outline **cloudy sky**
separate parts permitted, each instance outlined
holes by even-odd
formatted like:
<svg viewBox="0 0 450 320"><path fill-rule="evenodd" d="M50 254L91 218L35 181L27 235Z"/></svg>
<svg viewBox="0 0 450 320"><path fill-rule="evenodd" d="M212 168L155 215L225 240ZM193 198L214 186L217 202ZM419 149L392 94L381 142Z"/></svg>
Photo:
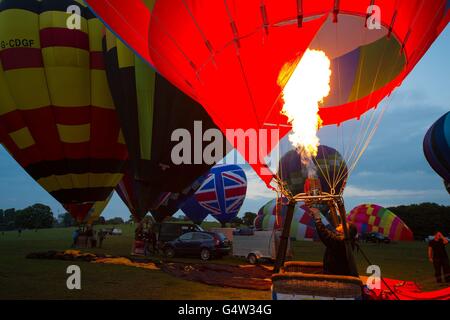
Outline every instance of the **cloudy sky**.
<svg viewBox="0 0 450 320"><path fill-rule="evenodd" d="M450 31L448 27L415 68L399 89L384 104L386 109L379 127L368 148L361 158L349 179L345 194L346 208L350 209L361 203L375 203L386 206L417 203L428 201L450 205L450 197L444 189L442 181L429 166L423 155L422 146L423 137L430 125L446 112L450 110L450 64L448 60L450 55ZM38 202L50 205L56 215L64 211L60 205L23 171L4 149L0 145L0 208L22 208ZM275 196L259 179L249 167L245 166L249 184L247 198L240 212L251 211L256 212L262 205ZM115 194L104 213L104 217L129 217L128 209Z"/></svg>

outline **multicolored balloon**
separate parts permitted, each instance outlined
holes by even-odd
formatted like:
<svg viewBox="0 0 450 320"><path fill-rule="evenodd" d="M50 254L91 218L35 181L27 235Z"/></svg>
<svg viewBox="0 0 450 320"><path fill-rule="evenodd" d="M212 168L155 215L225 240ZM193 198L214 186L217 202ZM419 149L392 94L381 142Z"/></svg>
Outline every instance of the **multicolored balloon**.
<svg viewBox="0 0 450 320"><path fill-rule="evenodd" d="M372 232L377 232L386 236L395 241L410 241L414 240L413 232L409 228L403 221L392 212L380 206L373 204L364 204L356 207L348 214L347 221L352 223L357 227L359 235Z"/></svg>
<svg viewBox="0 0 450 320"><path fill-rule="evenodd" d="M255 230L262 230L267 231L282 228L284 219L288 208L288 201L284 198L280 198L271 200L261 207L254 221ZM294 216L291 224L290 237L297 240L318 240L319 238L316 231L314 219L308 214L308 209L303 203L297 203L294 210ZM325 217L322 214L321 217L323 224L331 229L331 226Z"/></svg>
<svg viewBox="0 0 450 320"><path fill-rule="evenodd" d="M163 0L148 1L136 0L86 0L96 13L133 49L172 83L202 104L223 132L231 129L254 130L280 128L280 139L290 130L287 117L281 115L282 101L281 88L277 81L284 64L298 60L308 48L324 51L331 60L332 74L330 84L331 92L321 105L320 114L324 125L338 125L350 119L357 119L367 111L375 107L399 85L413 69L446 26L450 18L448 0L425 1L421 0L371 1L344 1L236 0L231 1ZM265 158L276 145L270 143L264 148L266 141L262 138L254 141L261 156L255 161L251 161L255 153L249 152L254 145L232 142L268 186L274 177L267 175Z"/></svg>
<svg viewBox="0 0 450 320"><path fill-rule="evenodd" d="M229 222L236 217L245 199L247 188L247 180L246 175L243 169L237 165L231 165L225 164L223 165L217 165L211 169L205 180L194 196L189 199L181 208L184 213L195 222L200 222L204 220L209 213L222 224Z"/></svg>
<svg viewBox="0 0 450 320"><path fill-rule="evenodd" d="M103 25L81 1L63 0L32 0L26 1L4 0L0 3L0 133L3 138L3 145L28 174L65 207L78 222L83 222L94 204L106 201L122 177L127 153L113 101L108 87L102 50L102 35ZM73 4L80 8L80 29L69 29L67 25L68 15L66 11Z"/></svg>
<svg viewBox="0 0 450 320"><path fill-rule="evenodd" d="M430 165L434 170L438 174L446 181L450 181L450 111L449 111L436 121L429 129L424 137L423 146L424 153L427 160Z"/></svg>
<svg viewBox="0 0 450 320"><path fill-rule="evenodd" d="M335 194L341 194L344 190L348 175L348 169L346 164L340 153L333 148L323 145L319 145L317 155L313 160L313 164L315 168L315 173L319 179L322 191ZM303 188L308 177L308 170L302 163L301 155L295 150L290 150L284 155L282 157L279 164L277 176L284 182L286 183L289 191L294 195L305 192Z"/></svg>

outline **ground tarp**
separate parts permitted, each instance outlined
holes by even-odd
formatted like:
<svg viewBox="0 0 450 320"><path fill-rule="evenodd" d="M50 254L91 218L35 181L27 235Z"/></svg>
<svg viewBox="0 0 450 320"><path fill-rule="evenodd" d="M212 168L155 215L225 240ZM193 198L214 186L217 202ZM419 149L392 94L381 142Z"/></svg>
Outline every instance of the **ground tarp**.
<svg viewBox="0 0 450 320"><path fill-rule="evenodd" d="M271 279L272 272L271 268L259 265L236 265L214 264L193 264L177 263L165 263L160 266L162 270L174 276L182 279L200 282L210 285L225 287L230 287L242 289L259 290L270 290L272 284Z"/></svg>

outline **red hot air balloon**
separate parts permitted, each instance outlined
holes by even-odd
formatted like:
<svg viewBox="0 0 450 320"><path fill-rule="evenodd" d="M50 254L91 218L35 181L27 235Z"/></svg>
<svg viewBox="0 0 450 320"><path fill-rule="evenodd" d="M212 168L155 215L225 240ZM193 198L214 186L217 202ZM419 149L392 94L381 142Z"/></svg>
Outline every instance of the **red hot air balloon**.
<svg viewBox="0 0 450 320"><path fill-rule="evenodd" d="M308 48L323 50L331 60L331 92L320 107L320 115L324 125L339 124L347 120L359 117L368 110L377 106L380 101L400 85L448 23L450 18L448 0L429 1L419 0L369 0L363 1L337 0L235 0L213 1L209 0L111 1L86 0L93 10L131 47L174 84L202 104L222 131L229 129L268 129L280 126L280 138L290 130L285 116L280 115L282 90L277 81L281 70L286 63L299 59ZM255 160L247 145L238 145L234 138L228 137L267 184L273 178L261 170L266 164L263 158L276 144L266 144L266 138L252 139L261 156Z"/></svg>

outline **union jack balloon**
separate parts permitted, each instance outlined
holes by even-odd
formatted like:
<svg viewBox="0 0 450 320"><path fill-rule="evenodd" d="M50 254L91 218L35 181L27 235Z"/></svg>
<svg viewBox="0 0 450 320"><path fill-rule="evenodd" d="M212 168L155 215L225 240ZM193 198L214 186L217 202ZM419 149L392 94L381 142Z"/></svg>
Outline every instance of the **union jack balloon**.
<svg viewBox="0 0 450 320"><path fill-rule="evenodd" d="M245 199L247 188L247 179L244 171L239 165L218 165L212 168L203 183L194 195L183 205L182 210L190 219L196 223L200 223L210 214L222 224L229 222L236 217Z"/></svg>

